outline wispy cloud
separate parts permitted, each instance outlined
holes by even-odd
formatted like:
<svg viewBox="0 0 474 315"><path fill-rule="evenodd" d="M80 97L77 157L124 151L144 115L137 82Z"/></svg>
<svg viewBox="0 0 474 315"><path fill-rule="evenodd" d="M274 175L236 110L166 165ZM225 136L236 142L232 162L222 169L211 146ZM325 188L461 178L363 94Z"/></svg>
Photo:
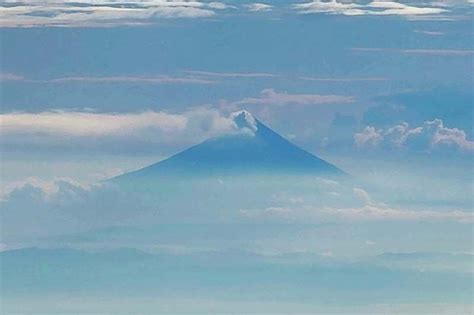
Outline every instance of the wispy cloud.
<svg viewBox="0 0 474 315"><path fill-rule="evenodd" d="M28 83L67 83L72 82L95 83L129 83L152 84L212 84L217 83L217 81L209 78L200 77L191 75L183 76L159 75L125 75L103 76L70 76L48 79L31 79L19 75L5 73L0 75L0 81L20 81Z"/></svg>
<svg viewBox="0 0 474 315"><path fill-rule="evenodd" d="M291 94L284 92L277 92L273 89L263 89L259 97L250 97L231 103L234 105L272 105L276 106L295 105L307 105L330 104L350 103L355 101L354 96L332 95L308 94Z"/></svg>
<svg viewBox="0 0 474 315"><path fill-rule="evenodd" d="M286 221L305 222L326 220L363 222L366 221L451 221L461 223L470 223L474 222L474 213L459 210L443 211L425 210L421 209L417 210L391 207L385 204L375 202L365 190L361 188L353 188L352 192L355 197L362 201L363 206L344 207L304 205L274 206L267 207L263 209L245 209L241 210L241 215L249 217L269 217L282 218Z"/></svg>
<svg viewBox="0 0 474 315"><path fill-rule="evenodd" d="M277 207L268 207L264 209L256 210L240 210L244 216L256 217L281 217L291 221L302 221L309 222L313 220L319 221L323 219L326 220L359 221L452 221L462 223L472 223L474 220L474 215L468 212L459 210L447 211L419 210L400 209L377 205L367 205L360 207L337 208L329 207Z"/></svg>
<svg viewBox="0 0 474 315"><path fill-rule="evenodd" d="M375 82L386 81L389 79L382 77L346 77L348 78L340 77L312 77L302 76L298 79L309 81L330 82L370 82L374 81Z"/></svg>
<svg viewBox="0 0 474 315"><path fill-rule="evenodd" d="M38 82L55 83L78 82L108 83L117 83L126 82L133 83L156 84L179 83L186 84L209 84L216 83L216 81L192 77L177 77L162 75L158 76L115 76L97 77L81 76L65 77L48 80Z"/></svg>
<svg viewBox="0 0 474 315"><path fill-rule="evenodd" d="M72 27L102 27L122 25L140 25L152 23L158 18L201 18L214 16L216 11L228 8L225 4L217 2L185 1L150 0L146 1L128 0L107 1L83 0L71 1L49 0L10 1L0 6L0 27L28 27L49 26Z"/></svg>
<svg viewBox="0 0 474 315"><path fill-rule="evenodd" d="M186 73L199 76L219 77L230 78L269 78L280 77L280 75L276 74L269 73L255 72L215 72L203 71L189 70L184 72L186 72Z"/></svg>
<svg viewBox="0 0 474 315"><path fill-rule="evenodd" d="M339 14L349 16L374 15L383 16L387 16L391 15L400 16L437 15L446 12L447 8L432 6L418 6L401 3L393 1L372 1L366 4L362 4L354 2L340 2L336 0L322 1L324 0L317 0L309 2L292 5L300 14Z"/></svg>
<svg viewBox="0 0 474 315"><path fill-rule="evenodd" d="M352 49L353 51L360 52L383 52L407 54L420 55L446 56L470 56L474 54L474 50L464 49L404 49L382 48L373 48L357 47Z"/></svg>
<svg viewBox="0 0 474 315"><path fill-rule="evenodd" d="M273 6L268 4L262 3L250 3L252 4L247 4L243 6L252 12L262 12L271 11L273 7Z"/></svg>
<svg viewBox="0 0 474 315"><path fill-rule="evenodd" d="M0 81L23 81L25 78L22 76L10 73L0 73Z"/></svg>
<svg viewBox="0 0 474 315"><path fill-rule="evenodd" d="M416 33L432 36L441 36L445 34L444 32L438 31L419 30L415 30L414 32Z"/></svg>

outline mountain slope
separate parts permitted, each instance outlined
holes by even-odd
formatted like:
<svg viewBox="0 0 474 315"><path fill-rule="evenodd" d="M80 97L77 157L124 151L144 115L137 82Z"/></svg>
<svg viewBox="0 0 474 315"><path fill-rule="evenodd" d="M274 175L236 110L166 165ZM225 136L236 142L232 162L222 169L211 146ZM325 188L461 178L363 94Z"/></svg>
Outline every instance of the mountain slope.
<svg viewBox="0 0 474 315"><path fill-rule="evenodd" d="M248 111L240 111L231 115L236 128L236 133L209 139L202 143L189 148L165 160L136 171L119 176L118 180L146 178L173 175L217 175L238 173L239 174L267 173L276 174L299 173L311 173L337 175L345 174L333 165L315 156L291 143L256 119Z"/></svg>

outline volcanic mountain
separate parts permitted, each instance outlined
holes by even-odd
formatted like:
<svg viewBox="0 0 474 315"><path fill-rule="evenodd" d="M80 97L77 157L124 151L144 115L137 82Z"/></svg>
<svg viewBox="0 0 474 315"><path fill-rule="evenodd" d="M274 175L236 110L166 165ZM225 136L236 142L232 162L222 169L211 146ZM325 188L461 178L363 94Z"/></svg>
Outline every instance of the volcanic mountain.
<svg viewBox="0 0 474 315"><path fill-rule="evenodd" d="M232 114L231 117L235 128L235 132L225 135L209 139L174 155L169 158L136 171L119 176L112 180L116 181L150 179L173 176L216 175L227 175L276 174L283 175L287 174L326 175L342 175L346 174L335 166L296 146L263 124L247 111L243 110Z"/></svg>

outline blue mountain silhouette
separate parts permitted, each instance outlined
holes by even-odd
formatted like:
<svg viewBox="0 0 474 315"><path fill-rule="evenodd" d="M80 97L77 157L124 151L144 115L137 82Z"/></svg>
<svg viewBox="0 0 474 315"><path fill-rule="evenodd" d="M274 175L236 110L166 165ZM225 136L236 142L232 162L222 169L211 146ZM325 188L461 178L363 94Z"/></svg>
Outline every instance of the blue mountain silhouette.
<svg viewBox="0 0 474 315"><path fill-rule="evenodd" d="M172 156L162 161L133 172L116 177L115 180L121 180L172 176L217 175L231 175L236 173L240 175L265 173L270 174L293 174L297 173L308 174L342 175L346 174L335 166L293 144L256 119L247 111L243 110L232 114L233 121L237 132L209 139Z"/></svg>

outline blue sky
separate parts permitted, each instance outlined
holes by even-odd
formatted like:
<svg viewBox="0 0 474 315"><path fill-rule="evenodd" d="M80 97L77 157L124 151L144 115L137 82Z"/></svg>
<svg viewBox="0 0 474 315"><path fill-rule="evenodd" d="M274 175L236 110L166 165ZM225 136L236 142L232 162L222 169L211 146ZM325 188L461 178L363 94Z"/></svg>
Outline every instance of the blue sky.
<svg viewBox="0 0 474 315"><path fill-rule="evenodd" d="M272 2L272 7L232 2L207 4L198 2L167 4L162 1L135 2L106 1L63 4L59 1L31 2L8 1L3 4L2 39L2 111L6 135L2 139L4 174L8 181L22 180L25 175L44 177L64 176L92 182L96 173L122 172L137 168L167 156L219 132L216 120L244 107L280 133L311 152L334 158L374 155L377 160L389 150L391 155L428 153L430 160L453 158L470 159L472 150L472 74L472 6L465 1L370 4L302 3L284 1ZM172 127L162 118L165 130L156 122L151 130L143 112L173 115L170 119L186 120L185 126ZM89 134L87 125L81 130L81 117L85 112L90 120L99 122L109 115L110 130ZM118 134L121 119L135 119L136 128L129 134ZM388 130L405 123L405 132L425 127L423 132L406 137ZM62 127L48 127L48 114L65 119ZM450 136L433 144L433 135L440 129ZM425 122L436 121L436 126L428 128ZM79 165L63 168L64 163L71 165L75 159ZM354 137L356 133L362 134L357 144ZM60 27L54 18L61 17ZM358 15L353 16L352 9L357 9Z"/></svg>
<svg viewBox="0 0 474 315"><path fill-rule="evenodd" d="M259 255L311 255L335 259L328 265L357 262L380 268L379 254L395 253L403 256L383 265L398 271L413 268L405 253L420 254L421 265L433 269L440 282L456 291L473 273L465 268L465 255L473 255L472 230L474 130L472 126L474 94L473 63L473 1L467 0L421 1L302 1L278 0L255 3L250 1L77 0L73 2L54 0L0 1L0 110L1 206L6 217L0 250L32 246L55 247L66 245L82 250L128 247L154 253L247 250ZM143 200L143 211L129 215L137 200L112 193L99 185L101 180L149 165L210 137L228 133L230 113L245 108L266 125L308 151L330 161L360 180L357 184L346 184L324 178L286 179L256 191L246 190L246 178L209 180L206 187L233 189L249 196L245 203L235 195L227 199L229 217L243 225L235 226L235 234L247 233L249 224L265 224L264 233L231 242L221 241L222 228L217 228L215 239L199 239L200 233L176 222L176 231L144 243L157 232L149 225L152 206ZM196 192L171 191L168 211L184 208L190 216L196 207L200 185L196 184ZM134 225L119 232L107 228L108 213L101 213L99 205L118 209L112 225ZM460 282L443 273L449 264L462 265ZM208 220L221 205L212 203L199 219ZM463 309L465 300L452 298L452 310ZM76 223L96 212L97 220ZM70 220L70 213L80 213L79 219ZM297 227L279 230L288 222ZM207 297L203 295L203 309L208 309ZM420 299L412 310L428 301ZM285 307L296 306L290 298Z"/></svg>

